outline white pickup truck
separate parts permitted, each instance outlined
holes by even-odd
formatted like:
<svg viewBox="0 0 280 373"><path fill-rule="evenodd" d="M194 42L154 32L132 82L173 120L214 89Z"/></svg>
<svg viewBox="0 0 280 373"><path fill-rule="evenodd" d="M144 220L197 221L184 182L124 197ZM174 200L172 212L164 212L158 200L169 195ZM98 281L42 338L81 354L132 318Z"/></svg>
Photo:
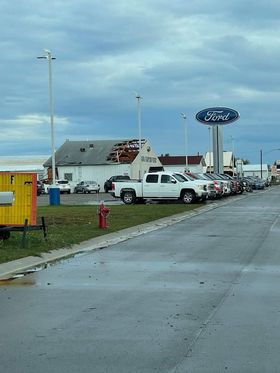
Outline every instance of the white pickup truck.
<svg viewBox="0 0 280 373"><path fill-rule="evenodd" d="M207 184L202 181L187 181L184 177L177 173L167 172L155 172L153 173L146 173L141 181L113 182L112 185L111 195L122 200L126 204L132 204L136 202L142 202L149 199L152 200L181 200L183 203L188 204L193 203L199 200L205 200L208 196L208 189Z"/></svg>

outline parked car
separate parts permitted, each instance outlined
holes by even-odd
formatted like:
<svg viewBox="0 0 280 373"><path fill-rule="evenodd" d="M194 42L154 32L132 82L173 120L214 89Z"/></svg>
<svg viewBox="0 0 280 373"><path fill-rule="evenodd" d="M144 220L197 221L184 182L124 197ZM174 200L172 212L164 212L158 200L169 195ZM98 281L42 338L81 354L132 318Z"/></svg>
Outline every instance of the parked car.
<svg viewBox="0 0 280 373"><path fill-rule="evenodd" d="M222 185L223 191L223 196L229 196L232 192L232 190L231 181L224 178L220 175L215 173L208 174L207 172L206 176L213 180L219 181Z"/></svg>
<svg viewBox="0 0 280 373"><path fill-rule="evenodd" d="M64 180L60 179L62 180L56 180L55 185L57 187L61 190L60 191L61 194L64 193L70 194L71 192L71 186L68 180ZM49 194L49 190L51 186L52 185L48 185L47 189Z"/></svg>
<svg viewBox="0 0 280 373"><path fill-rule="evenodd" d="M100 189L100 185L95 181L82 181L76 185L74 189L74 193L99 193Z"/></svg>
<svg viewBox="0 0 280 373"><path fill-rule="evenodd" d="M45 193L45 191L44 184L40 181L38 179L37 184L37 196L38 196Z"/></svg>
<svg viewBox="0 0 280 373"><path fill-rule="evenodd" d="M247 192L252 192L253 190L253 184L252 180L248 179L250 178L243 177L238 180L243 184L243 189Z"/></svg>
<svg viewBox="0 0 280 373"><path fill-rule="evenodd" d="M211 189L209 183L211 183L210 181L206 180L196 179L198 178L192 177L189 173L183 172L185 173L178 172L174 172L174 174L179 175L179 176L184 178L186 182L190 182L195 183L199 186L203 185L203 189L206 190L207 190L207 196L206 194L196 200L205 201L208 197L209 199Z"/></svg>
<svg viewBox="0 0 280 373"><path fill-rule="evenodd" d="M215 184L214 181L207 179L204 175L196 173L188 172L187 171L187 175L190 177L191 177L196 180L204 180L208 185L208 198L213 199L219 198L222 194L222 192L219 188L217 189Z"/></svg>
<svg viewBox="0 0 280 373"><path fill-rule="evenodd" d="M250 180L252 183L252 188L256 190L259 189L264 189L265 185L265 180L264 180L257 176L247 176L246 178Z"/></svg>
<svg viewBox="0 0 280 373"><path fill-rule="evenodd" d="M202 177L200 178L205 178L209 180L214 182L214 189L215 189L217 193L217 197L219 198L223 196L224 196L224 186L221 180L218 180L211 176L209 176L213 174L205 173L198 173L198 176Z"/></svg>
<svg viewBox="0 0 280 373"><path fill-rule="evenodd" d="M226 174L220 174L220 176L227 180L229 180L231 183L231 193L234 194L242 194L244 192L243 183L239 182L241 181L235 178L230 175Z"/></svg>
<svg viewBox="0 0 280 373"><path fill-rule="evenodd" d="M267 187L271 186L271 178L267 178L266 180L265 178L265 186Z"/></svg>
<svg viewBox="0 0 280 373"><path fill-rule="evenodd" d="M105 181L104 186L104 190L107 194L108 191L112 189L112 183L115 182L127 181L131 179L130 178L128 175L114 175L116 176L112 176L107 180Z"/></svg>

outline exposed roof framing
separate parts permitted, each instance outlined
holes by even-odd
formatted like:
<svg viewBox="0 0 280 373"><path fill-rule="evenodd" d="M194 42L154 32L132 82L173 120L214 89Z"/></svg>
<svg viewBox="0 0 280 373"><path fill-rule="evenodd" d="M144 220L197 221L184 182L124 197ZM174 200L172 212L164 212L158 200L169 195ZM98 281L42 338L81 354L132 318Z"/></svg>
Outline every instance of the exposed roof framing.
<svg viewBox="0 0 280 373"><path fill-rule="evenodd" d="M139 140L135 139L131 139L133 140L128 140L120 142L116 144L115 144L110 153L107 157L107 161L109 161L119 163L131 163L135 158L139 152ZM141 141L141 145L142 147L145 142L143 138Z"/></svg>

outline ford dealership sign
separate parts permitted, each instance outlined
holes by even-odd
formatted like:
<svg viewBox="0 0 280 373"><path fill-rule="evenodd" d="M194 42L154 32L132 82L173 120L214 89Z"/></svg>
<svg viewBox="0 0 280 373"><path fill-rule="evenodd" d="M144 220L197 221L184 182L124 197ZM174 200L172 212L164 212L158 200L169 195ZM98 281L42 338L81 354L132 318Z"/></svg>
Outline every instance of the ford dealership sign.
<svg viewBox="0 0 280 373"><path fill-rule="evenodd" d="M221 107L215 107L213 108L209 108L202 110L196 114L196 119L200 122L207 125L225 125L231 123L235 121L239 118L239 113L235 110L229 108Z"/></svg>

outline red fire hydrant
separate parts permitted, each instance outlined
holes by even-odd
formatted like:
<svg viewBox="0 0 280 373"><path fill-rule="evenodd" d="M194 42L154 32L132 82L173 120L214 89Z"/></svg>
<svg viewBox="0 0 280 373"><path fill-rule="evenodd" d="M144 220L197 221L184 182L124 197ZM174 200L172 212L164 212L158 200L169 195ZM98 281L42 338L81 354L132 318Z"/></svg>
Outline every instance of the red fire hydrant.
<svg viewBox="0 0 280 373"><path fill-rule="evenodd" d="M103 202L101 202L99 206L98 212L99 218L99 228L106 229L104 228L108 228L107 219L108 216L110 212L110 210L109 208L105 206Z"/></svg>

